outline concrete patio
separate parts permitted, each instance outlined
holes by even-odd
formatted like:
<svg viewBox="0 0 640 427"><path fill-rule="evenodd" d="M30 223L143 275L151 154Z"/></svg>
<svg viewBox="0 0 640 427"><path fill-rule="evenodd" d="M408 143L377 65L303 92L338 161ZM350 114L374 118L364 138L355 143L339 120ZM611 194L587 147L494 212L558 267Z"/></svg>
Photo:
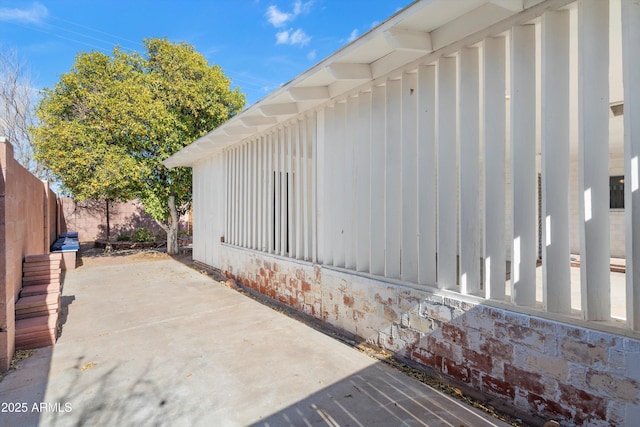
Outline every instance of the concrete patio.
<svg viewBox="0 0 640 427"><path fill-rule="evenodd" d="M172 259L164 259L105 266L85 265L66 275L62 300L68 311L59 340L54 347L40 349L0 382L0 402L15 404L12 411L0 414L2 426L142 426L147 425L186 426L299 426L303 425L354 426L507 426L503 422L434 390L374 359L304 324L266 306Z"/></svg>

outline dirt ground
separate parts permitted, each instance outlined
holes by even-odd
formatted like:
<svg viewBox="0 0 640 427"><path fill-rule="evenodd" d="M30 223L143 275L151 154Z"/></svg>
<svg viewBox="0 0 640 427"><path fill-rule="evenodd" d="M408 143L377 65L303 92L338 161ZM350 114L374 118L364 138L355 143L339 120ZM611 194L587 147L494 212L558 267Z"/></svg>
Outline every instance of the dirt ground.
<svg viewBox="0 0 640 427"><path fill-rule="evenodd" d="M182 248L179 254L173 256L167 255L165 248L153 249L114 250L107 254L103 248L95 248L92 243L83 243L78 254L77 263L77 267L88 266L99 266L125 264L146 261L157 261L172 258L188 265L192 265L191 248Z"/></svg>

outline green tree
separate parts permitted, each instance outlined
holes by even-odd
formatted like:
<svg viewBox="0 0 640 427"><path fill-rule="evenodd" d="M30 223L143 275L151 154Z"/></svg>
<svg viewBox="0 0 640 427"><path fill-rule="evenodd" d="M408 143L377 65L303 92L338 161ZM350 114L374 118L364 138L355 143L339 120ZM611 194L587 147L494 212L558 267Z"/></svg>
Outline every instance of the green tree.
<svg viewBox="0 0 640 427"><path fill-rule="evenodd" d="M71 72L63 75L59 83L51 90L45 90L37 111L41 124L35 131L36 156L60 179L66 189L78 199L99 198L110 200L128 200L138 196L146 209L166 232L168 253L177 253L177 237L179 217L191 207L191 170L187 168L167 169L161 162L193 141L219 126L241 110L245 103L244 94L230 88L230 81L218 66L210 66L205 58L186 43L172 43L165 39L147 39L144 54L124 52L116 48L111 56L96 52L79 54Z"/></svg>

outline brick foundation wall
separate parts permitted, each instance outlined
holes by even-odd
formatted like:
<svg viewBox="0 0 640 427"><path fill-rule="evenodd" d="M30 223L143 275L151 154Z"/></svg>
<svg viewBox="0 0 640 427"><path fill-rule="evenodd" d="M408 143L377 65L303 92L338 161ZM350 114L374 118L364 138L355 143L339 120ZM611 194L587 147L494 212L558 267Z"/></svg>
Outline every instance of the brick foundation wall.
<svg viewBox="0 0 640 427"><path fill-rule="evenodd" d="M15 336L15 304L22 285L22 263L26 255L49 253L50 244L57 234L57 203L55 194L48 188L48 184L39 180L20 165L13 157L13 148L10 143L0 140L0 321L0 372L7 370L14 352Z"/></svg>
<svg viewBox="0 0 640 427"><path fill-rule="evenodd" d="M624 336L603 332L463 300L451 293L437 294L304 262L276 257L223 245L221 249L221 269L227 276L268 296L426 367L436 370L485 394L506 401L518 410L551 419L562 420L563 425L635 425L640 416L640 340Z"/></svg>

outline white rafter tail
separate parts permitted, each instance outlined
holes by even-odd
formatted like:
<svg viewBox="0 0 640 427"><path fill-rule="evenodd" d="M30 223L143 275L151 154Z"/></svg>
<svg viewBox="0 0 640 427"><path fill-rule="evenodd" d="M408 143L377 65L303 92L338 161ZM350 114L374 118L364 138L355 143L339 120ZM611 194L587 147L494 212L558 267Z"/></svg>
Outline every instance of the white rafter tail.
<svg viewBox="0 0 640 427"><path fill-rule="evenodd" d="M429 33L409 30L392 28L384 32L385 38L391 47L396 50L408 51L425 53L432 52L432 47L431 38Z"/></svg>
<svg viewBox="0 0 640 427"><path fill-rule="evenodd" d="M293 103L283 103L281 104L270 104L264 105L259 108L260 112L265 116L269 117L274 116L282 116L296 114L299 112L297 104Z"/></svg>
<svg viewBox="0 0 640 427"><path fill-rule="evenodd" d="M257 128L239 125L237 126L228 126L224 129L224 133L225 133L229 136L235 136L247 134L248 135L257 132Z"/></svg>
<svg viewBox="0 0 640 427"><path fill-rule="evenodd" d="M231 135L224 133L220 133L215 135L215 137L209 141L206 142L206 144L213 146L224 143L229 143L233 142L238 141L238 135ZM203 145L204 147L204 142Z"/></svg>
<svg viewBox="0 0 640 427"><path fill-rule="evenodd" d="M332 76L338 80L367 80L372 78L372 74L370 66L368 64L354 63L336 63L338 64L333 64L327 67L327 69Z"/></svg>
<svg viewBox="0 0 640 427"><path fill-rule="evenodd" d="M272 116L256 115L252 115L254 116L249 116L240 118L240 122L244 125L248 127L273 125L277 123L277 118Z"/></svg>
<svg viewBox="0 0 640 427"><path fill-rule="evenodd" d="M318 86L314 87L299 87L291 88L288 92L293 101L297 102L304 101L314 101L326 99L330 98L329 90L327 86Z"/></svg>
<svg viewBox="0 0 640 427"><path fill-rule="evenodd" d="M524 10L524 0L490 0L490 3L512 12L519 12Z"/></svg>

